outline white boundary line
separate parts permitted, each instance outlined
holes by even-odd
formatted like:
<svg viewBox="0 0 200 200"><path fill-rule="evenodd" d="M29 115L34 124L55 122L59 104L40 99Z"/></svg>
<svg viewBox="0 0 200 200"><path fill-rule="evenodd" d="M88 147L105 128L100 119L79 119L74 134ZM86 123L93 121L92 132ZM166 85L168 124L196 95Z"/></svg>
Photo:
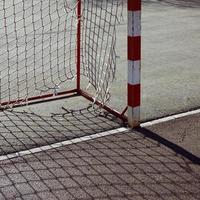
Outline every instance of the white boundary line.
<svg viewBox="0 0 200 200"><path fill-rule="evenodd" d="M91 135L64 141L62 142L55 143L50 145L42 146L37 148L33 148L28 150L21 151L14 153L1 156L0 157L0 161L8 160L14 158L21 157L23 156L41 152L44 151L54 149L72 144L75 144L80 142L87 141L94 139L103 137L119 133L125 132L131 129L126 128L122 127L124 128L119 128L112 130L99 133ZM143 127L146 127L155 125L161 123L170 121L184 117L200 113L200 109L197 109L197 110L185 112L186 113L177 114L151 121L143 123L139 126Z"/></svg>
<svg viewBox="0 0 200 200"><path fill-rule="evenodd" d="M143 123L139 126L144 127L155 125L160 123L167 122L172 120L181 118L189 116L196 114L199 114L200 113L200 109L195 110L191 111L190 111L178 114L173 115L166 117L158 119Z"/></svg>
<svg viewBox="0 0 200 200"><path fill-rule="evenodd" d="M111 135L118 133L121 133L126 131L129 129L123 128L118 128L116 129L99 133L87 136L85 136L78 138L73 139L64 141L62 142L55 143L50 145L42 146L37 148L33 148L28 150L21 151L14 153L1 156L0 157L0 161L8 160L14 158L21 157L23 156L32 154L37 153L48 150L54 149L65 146L72 144L75 144L80 142L87 141L94 139L103 137Z"/></svg>

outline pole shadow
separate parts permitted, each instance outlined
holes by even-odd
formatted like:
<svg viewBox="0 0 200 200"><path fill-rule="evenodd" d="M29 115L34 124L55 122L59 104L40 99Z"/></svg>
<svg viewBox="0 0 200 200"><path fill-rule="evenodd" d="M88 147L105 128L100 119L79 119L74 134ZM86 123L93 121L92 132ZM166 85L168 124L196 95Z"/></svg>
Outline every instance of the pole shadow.
<svg viewBox="0 0 200 200"><path fill-rule="evenodd" d="M195 155L191 153L185 149L166 139L151 131L146 128L145 128L140 127L135 130L140 133L145 136L145 137L153 140L157 142L162 145L163 145L172 150L177 154L178 154L185 158L189 160L193 163L199 165L200 165L200 158Z"/></svg>

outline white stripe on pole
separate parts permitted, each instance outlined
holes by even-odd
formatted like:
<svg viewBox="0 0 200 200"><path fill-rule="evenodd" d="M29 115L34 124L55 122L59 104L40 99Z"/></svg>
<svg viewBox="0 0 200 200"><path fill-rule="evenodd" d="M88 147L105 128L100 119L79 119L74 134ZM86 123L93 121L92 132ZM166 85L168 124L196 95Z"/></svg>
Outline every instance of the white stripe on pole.
<svg viewBox="0 0 200 200"><path fill-rule="evenodd" d="M129 59L128 64L128 83L133 85L135 84L139 84L140 82L140 74L141 68L140 70L141 66L141 62L140 60L138 61L130 61Z"/></svg>
<svg viewBox="0 0 200 200"><path fill-rule="evenodd" d="M140 36L141 34L141 24L140 26L141 20L141 11L128 11L128 35L131 36Z"/></svg>

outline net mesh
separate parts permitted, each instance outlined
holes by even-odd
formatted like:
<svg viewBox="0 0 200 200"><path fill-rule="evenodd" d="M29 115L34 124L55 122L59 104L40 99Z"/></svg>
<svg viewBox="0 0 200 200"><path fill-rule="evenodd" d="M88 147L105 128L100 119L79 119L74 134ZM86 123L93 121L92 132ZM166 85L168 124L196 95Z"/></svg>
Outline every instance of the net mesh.
<svg viewBox="0 0 200 200"><path fill-rule="evenodd" d="M19 102L20 98L26 100L31 97L51 92L55 92L67 90L68 86L67 81L73 79L77 74L76 66L77 58L77 24L79 19L77 17L77 0L0 0L0 39L1 43L0 50L0 98L1 104L7 102L7 105L12 105ZM116 37L115 26L118 20L118 15L121 7L120 0L82 0L82 14L80 19L81 25L81 75L87 77L88 82L94 87L97 99L103 102L107 102L109 95L109 87L114 78L116 66L115 43Z"/></svg>

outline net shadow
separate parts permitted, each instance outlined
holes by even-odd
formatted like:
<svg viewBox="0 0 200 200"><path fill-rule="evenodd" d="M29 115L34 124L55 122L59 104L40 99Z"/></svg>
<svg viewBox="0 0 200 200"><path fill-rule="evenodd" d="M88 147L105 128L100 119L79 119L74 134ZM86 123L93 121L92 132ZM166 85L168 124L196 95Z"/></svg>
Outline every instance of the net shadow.
<svg viewBox="0 0 200 200"><path fill-rule="evenodd" d="M89 106L81 109L75 110L68 110L64 107L61 108L59 113L53 113L48 116L44 116L33 112L22 111L8 110L2 111L0 114L0 155L3 155L33 148L73 139L88 135L110 130L120 127L121 125L120 121L116 118L109 114L93 107Z"/></svg>
<svg viewBox="0 0 200 200"><path fill-rule="evenodd" d="M156 141L146 137L138 131L127 131L121 133L75 144L18 158L6 160L0 162L1 181L0 182L0 195L1 199L5 198L26 199L74 199L89 200L93 199L98 200L122 200L127 199L131 200L152 199L176 199L180 200L187 199L199 199L200 192L200 171L199 166L195 165L189 160L177 154L172 150Z"/></svg>

